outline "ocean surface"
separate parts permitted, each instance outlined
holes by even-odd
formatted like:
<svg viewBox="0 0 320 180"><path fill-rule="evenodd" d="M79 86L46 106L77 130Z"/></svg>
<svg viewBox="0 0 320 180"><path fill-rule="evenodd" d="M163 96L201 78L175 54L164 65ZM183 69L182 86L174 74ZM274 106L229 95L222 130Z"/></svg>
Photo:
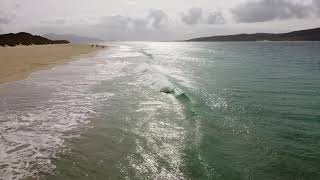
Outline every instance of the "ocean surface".
<svg viewBox="0 0 320 180"><path fill-rule="evenodd" d="M73 180L130 179L208 179L239 180L243 179L290 180L313 180L320 179L320 42L249 42L211 43L157 42L119 42L111 44L111 49L101 51L96 55L53 68L36 72L24 80L0 85L0 179L6 180L23 179Z"/></svg>

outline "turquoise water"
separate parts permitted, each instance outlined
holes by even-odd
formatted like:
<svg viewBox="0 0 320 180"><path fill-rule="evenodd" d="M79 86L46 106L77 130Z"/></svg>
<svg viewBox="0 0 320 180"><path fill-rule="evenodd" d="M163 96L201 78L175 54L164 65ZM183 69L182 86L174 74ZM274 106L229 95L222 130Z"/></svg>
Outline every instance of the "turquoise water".
<svg viewBox="0 0 320 180"><path fill-rule="evenodd" d="M42 165L46 168L31 172L27 167L21 164L19 173L47 179L289 179L320 179L320 42L267 42L229 43L201 43L163 42L159 43L141 42L113 43L112 49L100 53L95 57L89 58L60 67L50 72L45 71L34 75L25 81L0 87L0 91L12 86L33 86L29 93L13 94L3 90L2 97L7 96L6 103L11 104L14 108L2 107L12 111L17 105L22 103L35 92L43 92L43 87L49 92L44 97L32 98L31 102L48 104L55 100L55 108L44 105L38 108L42 118L55 117L49 122L40 121L47 126L55 126L57 119L64 119L62 126L71 128L40 131L32 130L37 135L51 133L50 138L56 138L55 142L43 140L47 149L52 149L53 153L43 153L49 162L29 161L36 167ZM7 172L7 177L11 177L8 168L14 165L0 166L0 172ZM22 114L35 109L31 108L24 110ZM5 114L0 116L4 119L11 118ZM32 145L41 149L41 143ZM69 127L63 123L73 121ZM63 76L63 83L57 80ZM171 93L161 93L165 89ZM19 101L11 96L25 100ZM48 85L48 76L52 80ZM30 156L14 155L26 158ZM50 116L44 113L49 111Z"/></svg>

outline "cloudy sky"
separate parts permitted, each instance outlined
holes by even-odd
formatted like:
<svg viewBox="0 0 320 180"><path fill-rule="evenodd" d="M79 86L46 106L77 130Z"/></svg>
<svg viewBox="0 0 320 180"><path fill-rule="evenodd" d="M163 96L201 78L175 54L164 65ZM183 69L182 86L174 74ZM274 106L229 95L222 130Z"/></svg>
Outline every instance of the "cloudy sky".
<svg viewBox="0 0 320 180"><path fill-rule="evenodd" d="M107 0L0 0L0 33L16 32L25 31L37 34L56 33L64 34L69 33L109 40L174 40L185 39L202 36L242 33L267 32L284 32L302 29L320 27L320 0L204 0L119 0L115 1Z"/></svg>

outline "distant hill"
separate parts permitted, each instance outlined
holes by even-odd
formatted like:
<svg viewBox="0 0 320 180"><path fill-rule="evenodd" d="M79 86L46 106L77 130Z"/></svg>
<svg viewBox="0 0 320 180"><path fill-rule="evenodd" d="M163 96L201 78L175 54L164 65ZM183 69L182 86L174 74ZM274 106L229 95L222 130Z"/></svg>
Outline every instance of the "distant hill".
<svg viewBox="0 0 320 180"><path fill-rule="evenodd" d="M320 28L315 28L317 29L312 29L297 31L287 33L277 34L260 33L252 34L238 34L234 35L218 36L214 36L197 38L191 39L186 41L320 41Z"/></svg>
<svg viewBox="0 0 320 180"><path fill-rule="evenodd" d="M64 40L51 40L40 36L34 35L24 32L19 32L21 33L12 34L14 33L4 34L0 35L0 46L7 46L26 45L35 45L54 44L67 44L71 42Z"/></svg>
<svg viewBox="0 0 320 180"><path fill-rule="evenodd" d="M85 43L96 42L100 42L101 40L94 38L80 36L73 34L58 34L51 33L47 34L42 35L47 38L56 40L61 39L65 39L73 43Z"/></svg>

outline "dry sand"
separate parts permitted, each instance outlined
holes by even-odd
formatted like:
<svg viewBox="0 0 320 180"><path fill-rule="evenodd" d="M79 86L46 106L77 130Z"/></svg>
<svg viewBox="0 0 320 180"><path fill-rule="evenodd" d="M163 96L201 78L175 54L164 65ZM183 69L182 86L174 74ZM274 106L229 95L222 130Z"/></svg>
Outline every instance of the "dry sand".
<svg viewBox="0 0 320 180"><path fill-rule="evenodd" d="M81 55L86 55L101 49L96 47L91 47L91 45L81 45L69 44L67 45L47 45L27 46L5 47L0 47L0 83L10 82L18 80L23 79L29 76L31 72L42 69L47 68L70 61Z"/></svg>

